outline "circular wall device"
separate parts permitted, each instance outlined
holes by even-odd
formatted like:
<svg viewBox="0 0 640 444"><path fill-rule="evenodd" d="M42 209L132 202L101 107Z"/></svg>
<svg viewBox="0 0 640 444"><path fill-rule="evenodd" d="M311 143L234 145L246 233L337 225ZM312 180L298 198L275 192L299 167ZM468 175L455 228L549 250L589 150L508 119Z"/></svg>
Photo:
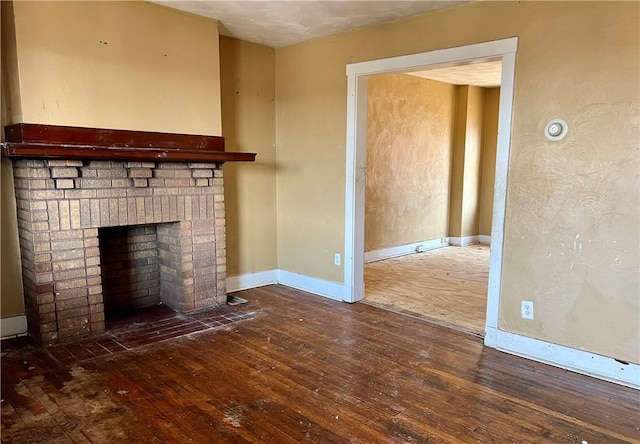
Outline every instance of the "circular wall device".
<svg viewBox="0 0 640 444"><path fill-rule="evenodd" d="M546 138L552 141L558 141L563 139L566 135L568 131L568 125L564 120L560 119L553 119L546 124L544 132Z"/></svg>

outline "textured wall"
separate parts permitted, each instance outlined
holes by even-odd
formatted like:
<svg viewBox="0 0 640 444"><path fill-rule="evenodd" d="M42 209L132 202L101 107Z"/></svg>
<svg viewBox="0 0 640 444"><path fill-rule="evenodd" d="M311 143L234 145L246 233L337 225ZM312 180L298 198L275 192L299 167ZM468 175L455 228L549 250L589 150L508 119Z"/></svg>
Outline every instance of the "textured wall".
<svg viewBox="0 0 640 444"><path fill-rule="evenodd" d="M455 86L455 107L451 161L450 200L450 211L448 223L448 235L458 237L462 236L463 199L464 185L464 173L466 133L468 100L468 92L469 90L467 86Z"/></svg>
<svg viewBox="0 0 640 444"><path fill-rule="evenodd" d="M255 163L228 163L224 165L227 221L227 252L228 276L234 276L277 268L276 217L275 77L275 54L272 48L227 37L221 36L220 43L223 134L228 151L258 152Z"/></svg>
<svg viewBox="0 0 640 444"><path fill-rule="evenodd" d="M639 120L640 4L607 3L581 4L575 16L567 17L562 14L549 14L535 43L522 38L516 72L516 105L513 118L513 145L510 169L506 220L500 327L628 361L640 363L640 270ZM565 119L570 127L567 137L562 142L550 142L543 135L545 124L556 116ZM528 322L519 318L520 300L534 300L536 320ZM546 48L562 43L552 54Z"/></svg>
<svg viewBox="0 0 640 444"><path fill-rule="evenodd" d="M450 236L471 236L479 234L480 204L480 198L482 190L482 148L484 132L484 125L485 99L486 89L467 85L455 86L456 102L454 121L454 137L452 145L450 212L448 224Z"/></svg>
<svg viewBox="0 0 640 444"><path fill-rule="evenodd" d="M449 197L449 184L455 86L448 84L406 75L387 75L370 79L368 97L367 165L365 199L365 251L369 251L447 236Z"/></svg>
<svg viewBox="0 0 640 444"><path fill-rule="evenodd" d="M464 153L463 191L462 198L462 221L461 236L477 235L479 227L480 207L480 195L482 164L481 165L482 142L484 120L485 98L485 89L473 86L464 86L468 91L467 100L466 127Z"/></svg>
<svg viewBox="0 0 640 444"><path fill-rule="evenodd" d="M2 119L3 125L9 122L18 122L22 121L22 113L20 95L16 40L15 35L14 10L12 1L0 1L1 45L1 51L0 55L2 67L2 100L3 104L2 113L3 117ZM4 131L2 131L2 137L4 137Z"/></svg>
<svg viewBox="0 0 640 444"><path fill-rule="evenodd" d="M0 168L0 252L0 317L9 317L24 314L23 290L21 276L21 265L18 235L16 205L11 161L2 158ZM0 86L2 90L0 97L1 104L0 121L0 141L4 141L4 128L9 116L4 84L5 76L1 75ZM8 2L2 2L3 18L5 13ZM6 56L3 46L2 57Z"/></svg>
<svg viewBox="0 0 640 444"><path fill-rule="evenodd" d="M482 181L480 195L479 235L491 236L493 205L497 140L497 132L499 108L500 88L488 88L486 92L485 117L483 130L482 153Z"/></svg>
<svg viewBox="0 0 640 444"><path fill-rule="evenodd" d="M2 208L1 212L0 239L1 252L0 289L0 313L4 318L24 314L23 290L21 276L21 265L18 235L16 208L14 192L14 186L11 162L6 159L2 159L1 172L1 183L0 187Z"/></svg>
<svg viewBox="0 0 640 444"><path fill-rule="evenodd" d="M343 268L333 266L333 253L344 250L344 215L347 64L516 36L519 40L516 67L512 137L501 292L500 327L505 330L633 362L640 362L639 250L638 131L639 26L640 4L633 2L475 2L463 6L302 43L276 50L278 174L278 243L280 268L327 280L343 282ZM551 144L542 135L547 120L562 116L571 126L566 140ZM534 301L536 320L527 322L520 317L521 300Z"/></svg>
<svg viewBox="0 0 640 444"><path fill-rule="evenodd" d="M15 17L15 31L22 110L22 122L109 128L220 135L221 127L218 38L217 21L179 12L146 2L15 2L13 6Z"/></svg>

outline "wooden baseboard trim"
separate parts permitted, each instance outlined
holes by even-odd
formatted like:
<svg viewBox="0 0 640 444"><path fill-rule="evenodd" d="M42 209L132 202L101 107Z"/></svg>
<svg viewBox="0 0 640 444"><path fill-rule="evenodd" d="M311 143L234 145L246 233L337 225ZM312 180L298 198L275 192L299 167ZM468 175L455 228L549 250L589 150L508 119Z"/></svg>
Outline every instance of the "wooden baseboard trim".
<svg viewBox="0 0 640 444"><path fill-rule="evenodd" d="M364 262L367 263L401 256L430 250L450 245L447 237L442 237L403 245L376 250L364 253Z"/></svg>
<svg viewBox="0 0 640 444"><path fill-rule="evenodd" d="M477 235L470 235L472 236L453 237L449 237L449 241L450 245L455 246L460 246L462 247L471 245L479 243L479 236Z"/></svg>
<svg viewBox="0 0 640 444"><path fill-rule="evenodd" d="M18 336L23 336L27 334L27 322L26 315L19 315L17 316L9 317L0 319L0 335L2 339L6 338Z"/></svg>
<svg viewBox="0 0 640 444"><path fill-rule="evenodd" d="M640 389L640 365L632 363L626 364L621 363L612 358L524 336L492 328L487 328L484 345L515 355L593 377L633 388Z"/></svg>
<svg viewBox="0 0 640 444"><path fill-rule="evenodd" d="M273 270L270 270L247 274L229 277L227 277L226 285L228 294L229 293L278 283L278 269Z"/></svg>
<svg viewBox="0 0 640 444"><path fill-rule="evenodd" d="M285 270L278 270L278 283L287 286L311 293L343 302L345 293L344 285L287 271Z"/></svg>
<svg viewBox="0 0 640 444"><path fill-rule="evenodd" d="M489 235L479 235L479 243L482 244L486 244L490 245L491 243L491 236Z"/></svg>
<svg viewBox="0 0 640 444"><path fill-rule="evenodd" d="M227 293L232 293L238 291L274 284L280 284L332 299L342 301L344 296L344 285L279 269L274 269L265 271L235 276L227 278Z"/></svg>

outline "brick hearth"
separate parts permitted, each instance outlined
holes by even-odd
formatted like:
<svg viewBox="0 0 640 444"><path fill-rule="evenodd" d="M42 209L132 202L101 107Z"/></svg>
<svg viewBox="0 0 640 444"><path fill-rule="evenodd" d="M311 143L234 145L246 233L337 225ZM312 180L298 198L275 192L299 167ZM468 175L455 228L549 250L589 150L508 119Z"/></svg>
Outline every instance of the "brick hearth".
<svg viewBox="0 0 640 444"><path fill-rule="evenodd" d="M103 331L105 324L105 304L104 295L115 292L103 289L103 283L112 277L102 276L100 243L124 244L126 252L121 259L145 267L142 271L122 272L129 277L129 291L135 299L130 306L154 305L160 302L180 312L192 312L225 303L226 260L225 255L225 220L222 171L218 163L145 162L78 160L41 160L17 159L13 161L26 308L30 335L43 344L80 337ZM108 234L100 233L110 227L129 227L129 238L143 236L143 246L127 241L116 241ZM114 259L110 259L104 266L113 272Z"/></svg>

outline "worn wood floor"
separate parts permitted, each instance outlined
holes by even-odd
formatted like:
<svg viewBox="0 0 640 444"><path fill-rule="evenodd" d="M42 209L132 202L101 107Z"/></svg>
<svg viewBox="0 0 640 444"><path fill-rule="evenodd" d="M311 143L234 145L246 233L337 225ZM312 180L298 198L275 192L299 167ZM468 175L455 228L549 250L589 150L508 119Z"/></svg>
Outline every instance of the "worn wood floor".
<svg viewBox="0 0 640 444"><path fill-rule="evenodd" d="M378 261L365 264L365 301L370 304L393 311L414 315L456 328L482 335L485 329L489 262L489 245L473 245L465 247L446 247L421 253Z"/></svg>
<svg viewBox="0 0 640 444"><path fill-rule="evenodd" d="M640 403L637 391L487 349L477 337L417 319L383 311L370 305L340 303L279 286L270 286L239 293L250 303L227 310L228 323L152 343L154 324L163 332L162 318L143 319L145 342L121 344L125 349L91 357L84 355L63 363L44 349L28 347L18 341L3 344L2 373L2 443L186 443L264 442L375 443L401 442L436 443L640 443ZM117 343L122 336L112 332L110 338Z"/></svg>

